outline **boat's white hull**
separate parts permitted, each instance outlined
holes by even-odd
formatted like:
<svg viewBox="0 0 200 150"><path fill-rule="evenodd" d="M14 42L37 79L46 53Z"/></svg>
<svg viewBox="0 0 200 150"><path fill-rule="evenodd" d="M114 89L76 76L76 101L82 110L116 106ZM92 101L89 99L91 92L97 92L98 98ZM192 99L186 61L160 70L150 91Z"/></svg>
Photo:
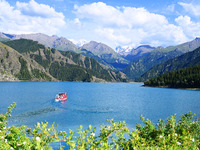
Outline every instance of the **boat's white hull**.
<svg viewBox="0 0 200 150"><path fill-rule="evenodd" d="M55 99L55 101L58 101L56 102L61 101L66 101L68 99L66 98L62 99Z"/></svg>

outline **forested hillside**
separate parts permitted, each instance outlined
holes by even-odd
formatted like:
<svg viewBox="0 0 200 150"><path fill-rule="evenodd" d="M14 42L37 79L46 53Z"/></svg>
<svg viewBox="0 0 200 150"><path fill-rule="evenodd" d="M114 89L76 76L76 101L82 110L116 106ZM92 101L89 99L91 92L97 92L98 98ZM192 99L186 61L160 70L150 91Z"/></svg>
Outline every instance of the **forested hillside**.
<svg viewBox="0 0 200 150"><path fill-rule="evenodd" d="M148 79L156 77L160 75L168 72L171 71L182 69L186 67L192 67L196 65L200 65L200 47L195 50L191 52L186 53L180 56L169 60L165 62L155 66L144 74L144 75L141 76L140 81L146 81Z"/></svg>
<svg viewBox="0 0 200 150"><path fill-rule="evenodd" d="M3 44L4 43L0 43L0 81L9 81L24 80L43 81L53 81L57 80L50 75L50 74L43 70L45 69L35 61L22 55L15 50L8 46Z"/></svg>
<svg viewBox="0 0 200 150"><path fill-rule="evenodd" d="M132 61L123 71L127 76L135 81L141 81L140 77L149 70L153 67L157 65L167 61L168 60L179 56L183 54L194 50L199 47L200 47L200 38L197 38L192 41L188 42L175 46L170 46L165 48L161 47L159 47L152 51L147 55L140 58Z"/></svg>
<svg viewBox="0 0 200 150"><path fill-rule="evenodd" d="M51 36L46 35L41 33L31 34L18 34L20 35L13 34L9 34L1 33L0 31L0 37L10 39L8 40L25 39L29 39L35 41L39 41L37 42L47 47L54 48L60 51L71 51L77 53L82 54L86 56L92 57L98 61L99 62L107 66L107 68L119 68L127 66L127 65L129 61L128 61L122 57L111 48L108 46L102 43L99 43L92 41L89 43L80 48L78 47L69 40L63 37L59 37L55 35Z"/></svg>
<svg viewBox="0 0 200 150"><path fill-rule="evenodd" d="M25 56L35 60L43 67L47 73L52 73L54 77L58 78L62 80L70 79L74 77L74 73L69 72L73 70L79 70L82 75L81 79L74 79L80 81L90 81L97 80L102 81L102 77L104 82L111 81L118 81L127 80L127 76L130 80L142 82L166 72L179 69L186 67L194 66L196 64L193 60L191 57L191 63L187 65L178 65L178 63L174 61L167 61L172 59L194 50L200 46L200 38L197 38L189 42L174 46L169 46L165 48L160 46L156 48L148 45L142 45L131 51L126 57L119 54L110 47L104 44L93 41L85 44L81 47L78 47L70 41L63 37L59 37L55 35L51 36L46 35L41 33L33 34L23 34L19 35L13 34L0 33L0 41L2 41L6 44L12 47ZM103 68L99 70L94 71L93 65L88 68L87 61L84 60L89 58L89 62L94 64L94 60L91 58L95 59L95 62L99 64ZM64 76L59 74L55 74L55 72L61 70L71 74L65 78ZM74 52L76 53L67 53L74 56L67 57L66 53L62 53L62 51L67 52ZM52 69L51 65L60 68L57 70ZM65 69L63 67L63 63L65 68L71 68L70 71ZM102 75L102 69L106 70ZM25 39L33 39L29 40L25 41ZM79 60L75 60L76 57Z"/></svg>
<svg viewBox="0 0 200 150"><path fill-rule="evenodd" d="M138 77L139 78L146 72L151 68L156 65L166 61L177 56L181 55L183 53L179 51L174 51L166 52L160 51L157 49L147 55L140 58L130 63L123 71L127 76L135 81L138 81Z"/></svg>
<svg viewBox="0 0 200 150"><path fill-rule="evenodd" d="M6 42L4 43L6 44L14 49L15 49L25 57L32 59L35 61L44 68L44 70L56 79L62 81L73 81L94 82L114 82L119 81L117 82L125 81L127 80L126 76L122 73L118 71L112 71L104 69L102 65L101 65L95 60L91 58L78 54L71 52L60 52L53 48L45 48L42 44L38 44L38 42L30 40L24 39L20 39L18 40L14 40Z"/></svg>
<svg viewBox="0 0 200 150"><path fill-rule="evenodd" d="M200 65L196 65L196 66L183 69L181 69L177 71L171 71L165 74L160 75L159 77L155 78L149 80L144 83L145 86L164 87L175 88L200 88Z"/></svg>

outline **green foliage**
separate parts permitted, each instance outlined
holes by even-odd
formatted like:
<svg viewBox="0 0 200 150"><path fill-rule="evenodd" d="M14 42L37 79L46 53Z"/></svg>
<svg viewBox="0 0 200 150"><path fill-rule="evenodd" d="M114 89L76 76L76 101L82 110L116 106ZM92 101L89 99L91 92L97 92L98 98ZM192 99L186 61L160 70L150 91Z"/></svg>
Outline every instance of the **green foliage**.
<svg viewBox="0 0 200 150"><path fill-rule="evenodd" d="M9 56L9 51L7 51L6 58L10 57Z"/></svg>
<svg viewBox="0 0 200 150"><path fill-rule="evenodd" d="M52 48L51 51L54 55L56 51L56 49Z"/></svg>
<svg viewBox="0 0 200 150"><path fill-rule="evenodd" d="M3 63L4 63L4 59L0 59L2 60L0 62Z"/></svg>
<svg viewBox="0 0 200 150"><path fill-rule="evenodd" d="M47 122L43 123L37 123L37 124L33 130L24 125L17 127L13 126L9 127L7 127L7 118L11 116L11 112L14 107L15 107L16 103L14 103L8 107L8 112L3 115L2 113L0 116L0 141L1 149L4 150L12 149L19 150L24 149L41 150L42 148L45 149L52 149L48 144L57 140L57 132L54 125L53 124L51 128L47 128L48 123Z"/></svg>
<svg viewBox="0 0 200 150"><path fill-rule="evenodd" d="M51 77L49 77L46 73L41 71L37 69L32 69L32 72L33 76L34 76L38 79L42 79L46 81L51 81Z"/></svg>
<svg viewBox="0 0 200 150"><path fill-rule="evenodd" d="M69 65L66 64L64 68L60 69L60 73L61 72L67 67L67 69L73 68L74 69L74 73L72 76L73 78L73 76L76 77L76 75L74 76L75 72L79 72L80 77L78 81L91 81L92 77L92 76L96 76L98 78L105 79L107 81L111 81L112 79L110 75L108 70L104 69L95 59L87 57L84 57L79 54L78 54L71 52L61 52L62 55L73 60L76 64L79 64L80 66L75 65ZM115 80L121 81L122 80L120 76L118 76L119 77ZM56 66L55 63L53 65L57 67L55 68L59 68L58 62ZM65 71L69 73L68 74L73 71L73 70L69 71ZM80 70L82 68L82 70L81 72ZM51 68L49 69L52 69L52 65ZM86 71L83 72L83 70L84 70ZM62 67L64 66L62 65L61 65ZM79 69L77 70L75 70L75 69ZM83 57L82 59L80 58ZM50 73L52 73L51 71ZM72 81L71 79L70 81ZM55 75L54 76L55 78Z"/></svg>
<svg viewBox="0 0 200 150"><path fill-rule="evenodd" d="M55 49L50 49L52 50L45 49L45 46L41 44L40 44L36 41L25 39L20 39L18 40L14 40L6 42L3 42L7 45L18 51L20 53L34 52L38 51L39 53L39 55L34 54L30 54L30 57L40 64L41 65L46 68L49 65L50 61L50 53L53 52L55 53ZM45 55L46 59L43 59L40 52L40 48L41 49L45 50L43 51Z"/></svg>
<svg viewBox="0 0 200 150"><path fill-rule="evenodd" d="M50 62L51 56L51 51L52 50L44 49L44 53L47 60Z"/></svg>
<svg viewBox="0 0 200 150"><path fill-rule="evenodd" d="M85 66L89 68L90 67L89 63L88 65L84 63L86 62L84 62L82 61L81 57L85 57L80 54L77 54L73 52L67 51L62 51L61 54L66 57L73 60L73 62L74 62L79 65L83 67L84 67L84 64L86 65ZM91 58L87 57L85 58L88 60Z"/></svg>
<svg viewBox="0 0 200 150"><path fill-rule="evenodd" d="M44 49L43 51L45 55L46 58L44 59L42 55L41 57L41 53L39 50L39 55L35 54L30 54L30 57L36 61L38 63L45 68L48 68L50 64L51 60L51 51L47 49Z"/></svg>
<svg viewBox="0 0 200 150"><path fill-rule="evenodd" d="M29 56L33 59L39 64L45 68L47 68L49 65L49 61L48 60L44 60L40 54L38 55L32 54Z"/></svg>
<svg viewBox="0 0 200 150"><path fill-rule="evenodd" d="M101 125L100 130L98 135L96 135L96 128L89 125L88 129L84 130L82 125L76 132L69 129L69 134L65 131L60 131L56 130L56 127L53 123L51 127L48 127L48 122L42 123L37 123L33 129L31 129L24 125L17 127L15 126L7 127L7 120L11 115L12 110L16 104L15 102L8 107L8 111L4 114L0 114L0 144L2 150L13 149L19 150L22 149L26 149L39 150L43 149L48 150L52 150L52 147L48 145L53 142L59 141L63 141L68 145L70 150L78 149L76 150L94 149L98 150L103 149L124 149L131 150L150 149L154 150L161 149L187 149L196 150L200 148L200 123L199 118L195 119L195 115L190 112L188 114L182 115L180 120L176 121L176 115L172 116L166 120L166 124L164 120L159 120L159 123L156 125L149 120L141 116L141 121L142 119L144 125L137 124L135 129L129 130L125 123L126 122L115 122L112 120L110 120L110 125ZM64 145L59 148L63 149Z"/></svg>
<svg viewBox="0 0 200 150"><path fill-rule="evenodd" d="M19 79L20 80L31 80L32 77L31 76L29 71L27 67L27 62L21 57L19 57L19 62L21 63L21 67L20 72L16 75Z"/></svg>
<svg viewBox="0 0 200 150"><path fill-rule="evenodd" d="M85 50L87 49L78 49L80 50L76 51L78 53L88 57L93 58L100 63L105 65L106 66L111 66L106 63L106 62L96 55L95 56L92 52Z"/></svg>
<svg viewBox="0 0 200 150"><path fill-rule="evenodd" d="M109 81L113 81L113 77L110 75L110 71L103 68L95 59L83 56L83 55L67 51L61 52L59 53L56 49L52 48L46 48L42 45L35 41L23 39L18 39L20 40L15 40L6 42L4 43L10 46L27 57L29 56L30 58L34 60L40 65L44 67L45 71L44 72L38 71L41 69L31 70L32 74L29 73L26 62L20 59L21 67L20 73L15 76L22 80L28 80L35 79L36 78L40 80L42 79L50 81L51 79L47 76L48 73L55 78L62 81L76 81L89 82L94 81L92 80L98 78L101 80ZM122 81L120 74L118 74L120 75L115 77L116 81ZM5 59L1 59L0 62L4 64ZM4 57L9 57L9 53ZM59 55L62 54L63 56Z"/></svg>
<svg viewBox="0 0 200 150"><path fill-rule="evenodd" d="M196 65L196 66L183 69L181 69L177 71L172 71L168 73L164 74L161 75L156 78L151 79L145 82L144 83L145 86L158 86L174 88L200 88L200 66L198 65Z"/></svg>
<svg viewBox="0 0 200 150"><path fill-rule="evenodd" d="M30 52L34 52L40 49L45 49L45 47L41 44L40 44L36 41L25 39L20 39L18 40L14 40L5 42L3 43L11 47L16 50L20 53Z"/></svg>
<svg viewBox="0 0 200 150"><path fill-rule="evenodd" d="M50 67L49 72L52 76L59 80L64 81L78 81L89 82L92 80L92 76L94 76L98 78L103 79L107 81L112 81L111 75L110 75L108 70L102 68L96 61L96 60L86 57L84 63L86 66L86 68L81 67L77 65L65 64L63 62L57 63L59 62L53 62ZM116 79L118 81L123 81L119 75L118 75Z"/></svg>
<svg viewBox="0 0 200 150"><path fill-rule="evenodd" d="M89 82L91 79L91 75L86 72L85 69L76 65L64 64L66 65L61 65L57 62L55 62L51 64L49 71L52 76L59 80L64 81L80 81Z"/></svg>

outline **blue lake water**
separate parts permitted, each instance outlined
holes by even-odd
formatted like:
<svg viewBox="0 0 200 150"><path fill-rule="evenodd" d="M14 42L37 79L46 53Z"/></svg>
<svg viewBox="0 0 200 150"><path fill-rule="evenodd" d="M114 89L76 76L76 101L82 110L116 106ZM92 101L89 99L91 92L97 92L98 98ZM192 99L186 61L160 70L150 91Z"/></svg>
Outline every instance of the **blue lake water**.
<svg viewBox="0 0 200 150"><path fill-rule="evenodd" d="M136 123L141 123L139 117L142 115L156 123L157 123L159 119L165 119L171 115L177 114L177 117L190 111L197 114L198 118L200 115L200 91L160 88L142 87L142 83L89 83L67 82L0 82L0 113L5 113L8 106L15 101L17 104L12 114L12 116L9 120L9 125L18 125L25 124L31 127L38 122L48 121L51 125L54 121L58 126L57 130L67 131L70 129L76 130L81 124L86 129L90 124L97 127L101 124L108 124L105 119L114 119L114 121L121 121L125 120L129 128L135 128ZM54 101L54 98L57 93L65 90L68 94L68 101L63 103Z"/></svg>

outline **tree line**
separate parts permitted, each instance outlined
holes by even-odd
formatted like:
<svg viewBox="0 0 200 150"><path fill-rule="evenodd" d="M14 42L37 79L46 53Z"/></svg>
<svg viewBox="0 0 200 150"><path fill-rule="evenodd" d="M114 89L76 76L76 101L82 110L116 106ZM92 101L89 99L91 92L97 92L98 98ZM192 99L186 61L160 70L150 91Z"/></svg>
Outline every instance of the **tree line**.
<svg viewBox="0 0 200 150"><path fill-rule="evenodd" d="M190 67L178 70L179 71L171 71L165 74L163 74L155 78L150 79L145 82L144 83L145 86L165 87L174 88L200 88L200 65L197 65L193 67Z"/></svg>

